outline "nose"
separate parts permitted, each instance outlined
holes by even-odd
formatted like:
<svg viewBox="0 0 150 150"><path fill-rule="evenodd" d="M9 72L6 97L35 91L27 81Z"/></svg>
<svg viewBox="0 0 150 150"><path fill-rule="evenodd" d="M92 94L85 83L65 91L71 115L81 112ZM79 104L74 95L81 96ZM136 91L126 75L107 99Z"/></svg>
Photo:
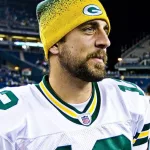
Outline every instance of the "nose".
<svg viewBox="0 0 150 150"><path fill-rule="evenodd" d="M110 45L111 44L107 34L106 33L104 29L100 29L98 33L97 34L96 41L95 42L95 46L99 48L104 49L108 48Z"/></svg>

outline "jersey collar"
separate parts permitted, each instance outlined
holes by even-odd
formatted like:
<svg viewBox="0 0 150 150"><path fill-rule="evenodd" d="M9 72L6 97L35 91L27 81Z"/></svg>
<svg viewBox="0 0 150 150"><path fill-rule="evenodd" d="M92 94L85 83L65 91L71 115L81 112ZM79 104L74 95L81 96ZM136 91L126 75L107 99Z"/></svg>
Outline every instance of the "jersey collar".
<svg viewBox="0 0 150 150"><path fill-rule="evenodd" d="M99 91L97 83L92 83L92 95L88 103L83 111L80 111L78 110L74 107L62 100L55 92L50 85L48 81L48 75L44 76L42 80L37 86L38 88L44 96L59 112L65 117L71 121L78 124L88 126L92 124L96 119L98 115L98 113L100 109L100 91Z"/></svg>

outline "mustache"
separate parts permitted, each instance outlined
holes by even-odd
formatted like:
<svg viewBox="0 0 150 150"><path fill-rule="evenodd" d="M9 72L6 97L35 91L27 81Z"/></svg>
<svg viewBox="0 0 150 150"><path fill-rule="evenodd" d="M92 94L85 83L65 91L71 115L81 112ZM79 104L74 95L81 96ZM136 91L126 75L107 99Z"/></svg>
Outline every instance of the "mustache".
<svg viewBox="0 0 150 150"><path fill-rule="evenodd" d="M104 50L97 50L97 51L87 55L87 60L89 60L91 58L99 58L103 60L106 65L108 59L107 54Z"/></svg>

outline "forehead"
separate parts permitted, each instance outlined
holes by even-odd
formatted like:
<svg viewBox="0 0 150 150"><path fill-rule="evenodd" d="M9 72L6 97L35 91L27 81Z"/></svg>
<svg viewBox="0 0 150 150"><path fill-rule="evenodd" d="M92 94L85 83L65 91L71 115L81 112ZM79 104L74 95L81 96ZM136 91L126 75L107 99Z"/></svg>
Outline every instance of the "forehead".
<svg viewBox="0 0 150 150"><path fill-rule="evenodd" d="M80 27L87 25L93 24L104 27L107 26L108 26L106 22L103 20L90 20L92 21L88 21L84 23L79 26Z"/></svg>

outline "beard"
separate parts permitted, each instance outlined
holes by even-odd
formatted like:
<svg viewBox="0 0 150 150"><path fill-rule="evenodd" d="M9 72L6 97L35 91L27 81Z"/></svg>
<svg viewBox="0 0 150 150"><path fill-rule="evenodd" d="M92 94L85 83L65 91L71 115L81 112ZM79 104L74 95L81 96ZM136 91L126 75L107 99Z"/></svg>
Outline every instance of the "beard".
<svg viewBox="0 0 150 150"><path fill-rule="evenodd" d="M72 76L87 82L94 82L101 81L106 75L106 71L105 67L107 63L107 56L105 51L104 50L100 50L95 52L88 55L87 56L85 59L81 59L79 55L78 57L73 55L72 55L70 51L66 51L68 50L66 47L65 50L64 48L60 54L59 52L59 61L62 67ZM103 57L103 64L102 62L98 62L93 64L90 64L89 60L92 58L99 58L97 57L102 55Z"/></svg>

